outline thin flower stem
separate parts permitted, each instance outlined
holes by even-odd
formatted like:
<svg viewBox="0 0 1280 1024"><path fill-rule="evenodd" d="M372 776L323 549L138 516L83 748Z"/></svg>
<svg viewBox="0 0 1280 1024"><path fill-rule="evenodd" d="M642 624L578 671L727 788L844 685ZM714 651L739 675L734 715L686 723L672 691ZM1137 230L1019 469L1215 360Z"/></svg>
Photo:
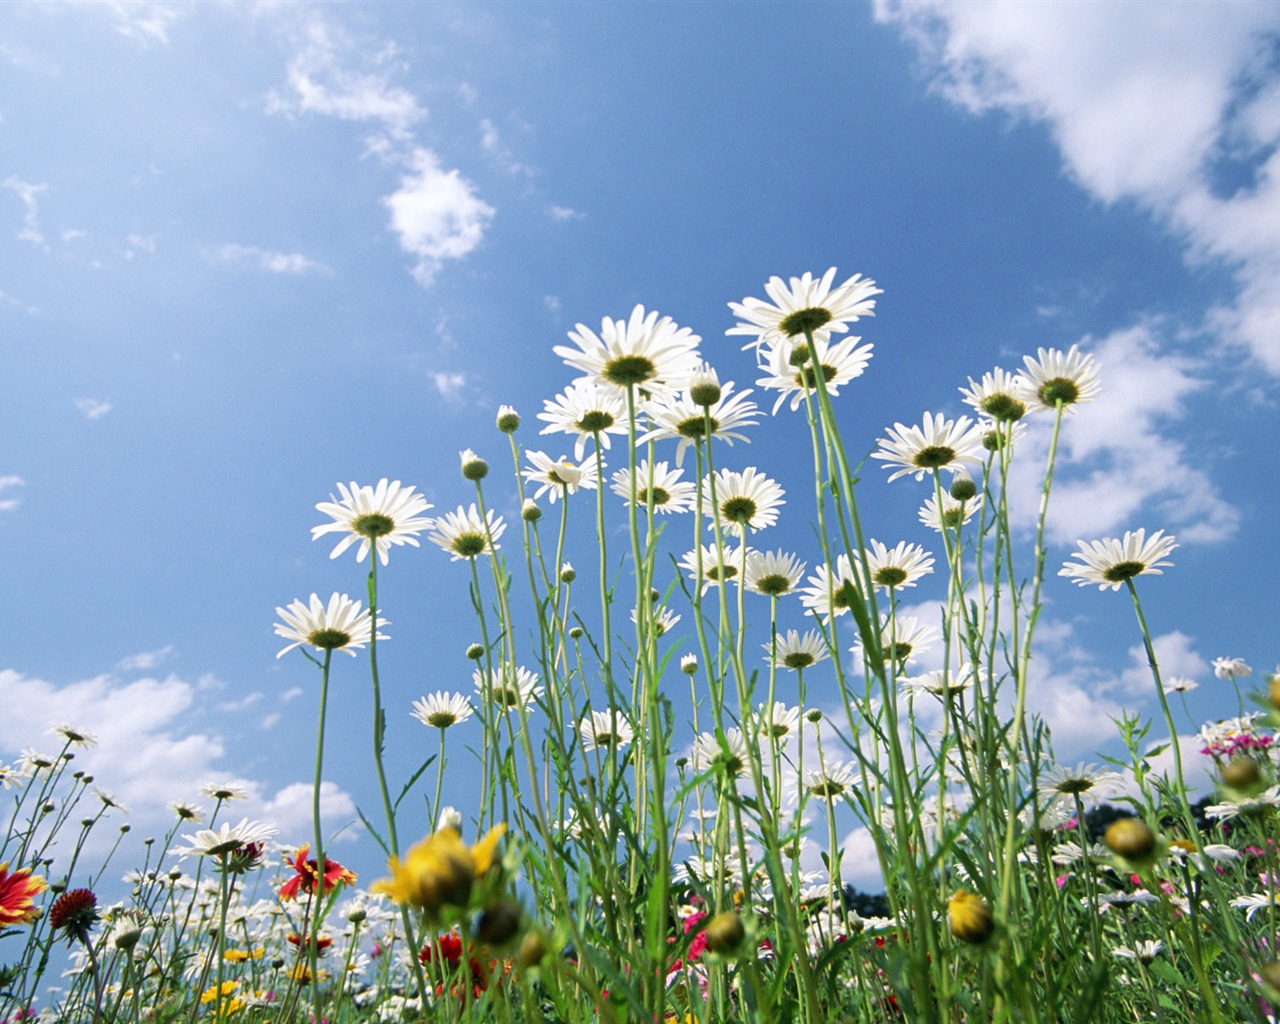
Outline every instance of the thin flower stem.
<svg viewBox="0 0 1280 1024"><path fill-rule="evenodd" d="M321 815L321 793L327 706L332 650L326 647L321 674L321 684L319 702L312 806L315 862L317 867L315 892L309 901L311 916L308 949L308 962L312 977L313 1011L317 1022L321 1020L321 1002L320 987L316 982L317 976L318 938L322 915L317 911L324 897L324 881L326 872ZM371 621L370 633L376 633L376 621ZM371 614L372 620L376 620L376 614Z"/></svg>

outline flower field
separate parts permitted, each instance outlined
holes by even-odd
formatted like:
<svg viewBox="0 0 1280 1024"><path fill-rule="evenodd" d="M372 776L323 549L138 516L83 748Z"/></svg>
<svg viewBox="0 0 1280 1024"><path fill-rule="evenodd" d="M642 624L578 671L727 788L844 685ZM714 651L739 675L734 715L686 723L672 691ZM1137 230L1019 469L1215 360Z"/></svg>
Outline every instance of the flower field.
<svg viewBox="0 0 1280 1024"><path fill-rule="evenodd" d="M1084 538L1066 563L1049 564L1045 539L1060 435L1106 385L1106 368L1080 349L1047 349L956 384L971 413L954 419L930 411L866 437L852 406L874 350L850 329L875 311L875 282L834 272L766 283L765 296L729 303L741 360L772 402L720 378L693 331L643 307L594 329L580 324L553 351L576 376L533 417L501 406L492 436L460 454L456 508L438 509L402 481L337 484L311 534L353 565L351 593L312 594L276 608L280 655L312 662L318 696L311 834L294 836L236 814L237 788L212 783L199 805L177 801L172 826L137 865L89 862L85 838L117 809L109 792L74 767L74 752L95 739L77 725L54 725L52 748L1 766L7 822L0 857L0 1022L445 1021L681 1022L1274 1020L1280 1001L1276 768L1271 739L1280 719L1280 674L1250 694L1251 668L1237 657L1214 662L1233 716L1202 724L1194 754L1178 743L1180 699L1196 681L1162 674L1141 596L1175 568L1176 537L1137 524L1120 538ZM1078 583L1125 613L1146 652L1158 719L1122 718L1125 757L1060 764L1045 723L1029 710L1039 618L1051 595ZM400 637L378 591L384 575L424 571L466 574L475 615L473 637L436 641L471 672L473 686L392 704L377 655ZM321 780L339 770L325 760L330 675L367 678L371 759L381 806L362 809L364 838L386 852L385 875L359 879L332 855L339 822L321 814ZM797 495L743 458L747 442L785 417L807 425L813 490ZM929 548L862 521L856 495L868 486L912 490ZM1031 418L1052 431L1034 510L1015 510L1010 478ZM849 823L869 832L885 890L874 908L843 881ZM434 749L411 777L390 776L386 716L416 717ZM509 522L485 496L497 472L511 473L521 504ZM1206 802L1188 796L1189 755L1209 764L1218 789ZM769 533L784 517L808 529L806 551L778 548ZM925 591L936 599L936 617L902 611L903 601ZM109 904L98 895L126 871L127 899ZM918 668L927 650L943 668Z"/></svg>

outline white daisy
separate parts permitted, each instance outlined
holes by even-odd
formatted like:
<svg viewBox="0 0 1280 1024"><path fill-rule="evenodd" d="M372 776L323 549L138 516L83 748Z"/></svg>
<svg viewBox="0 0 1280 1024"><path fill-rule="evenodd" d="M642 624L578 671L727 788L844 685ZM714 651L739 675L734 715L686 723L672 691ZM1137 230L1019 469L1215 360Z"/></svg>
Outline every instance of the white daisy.
<svg viewBox="0 0 1280 1024"><path fill-rule="evenodd" d="M1145 965L1152 963L1164 948L1162 940L1149 940L1135 943L1133 948L1123 946L1113 947L1113 955L1117 957L1136 960Z"/></svg>
<svg viewBox="0 0 1280 1024"><path fill-rule="evenodd" d="M724 730L723 744L713 732L703 732L696 738L690 758L694 772L702 772L718 765L732 776L741 777L747 773L749 766L745 737L741 729L734 727Z"/></svg>
<svg viewBox="0 0 1280 1024"><path fill-rule="evenodd" d="M1274 786L1248 799L1207 806L1204 812L1206 817L1219 821L1226 821L1240 816L1255 817L1274 810L1280 806L1280 786Z"/></svg>
<svg viewBox="0 0 1280 1024"><path fill-rule="evenodd" d="M1148 539L1144 529L1126 532L1121 540L1110 538L1092 542L1078 541L1076 557L1081 562L1066 562L1058 574L1071 579L1081 586L1096 584L1102 589L1118 590L1126 581L1143 574L1161 574L1160 567L1171 565L1169 561L1162 561L1177 545L1173 536L1165 537L1162 531L1157 531Z"/></svg>
<svg viewBox="0 0 1280 1024"><path fill-rule="evenodd" d="M1231 679L1249 677L1252 673L1252 668L1242 659L1238 658L1220 657L1212 660L1212 665L1215 677L1222 679Z"/></svg>
<svg viewBox="0 0 1280 1024"><path fill-rule="evenodd" d="M682 472L679 468L671 470L665 460L651 465L646 458L638 464L636 470L636 494L639 505L652 508L655 512L665 514L692 511L696 503L696 485L692 482L682 480ZM630 501L630 467L617 470L612 477L612 490L626 500Z"/></svg>
<svg viewBox="0 0 1280 1024"><path fill-rule="evenodd" d="M479 698L507 711L520 706L530 707L543 695L544 689L538 683L538 675L522 667L517 667L508 663L490 672L477 668L473 673L473 681Z"/></svg>
<svg viewBox="0 0 1280 1024"><path fill-rule="evenodd" d="M276 613L284 621L275 625L275 634L292 642L277 653L278 658L294 648L305 644L321 651L341 650L350 655L370 642L373 623L370 611L362 608L361 601L354 601L344 594L333 593L326 606L314 592L306 605L296 599L286 608L276 607ZM378 618L376 625L379 630L388 624L386 620ZM390 638L379 632L375 639L385 640Z"/></svg>
<svg viewBox="0 0 1280 1024"><path fill-rule="evenodd" d="M826 764L818 770L806 772L805 779L806 788L815 795L823 798L840 796L856 785L857 777L851 765L842 761L835 761Z"/></svg>
<svg viewBox="0 0 1280 1024"><path fill-rule="evenodd" d="M1164 682L1165 690L1173 692L1189 692L1199 687L1193 679L1183 676L1176 676L1165 680Z"/></svg>
<svg viewBox="0 0 1280 1024"><path fill-rule="evenodd" d="M197 805L183 801L173 801L166 806L181 820L199 824L204 820L204 810Z"/></svg>
<svg viewBox="0 0 1280 1024"><path fill-rule="evenodd" d="M956 530L960 525L968 522L983 503L983 495L977 495L973 498L962 501L953 498L944 491L942 495L942 507L940 512L936 498L932 496L926 499L918 514L919 522L941 533L944 528Z"/></svg>
<svg viewBox="0 0 1280 1024"><path fill-rule="evenodd" d="M646 411L652 423L652 428L638 438L638 444L654 440L678 440L674 464L681 467L685 451L699 441L714 438L724 440L731 446L734 440L750 441L740 429L756 424L759 413L757 406L747 398L753 393L750 389L733 394L734 383L730 381L720 387L720 398L709 404L702 404L695 400L693 389L686 389L677 394L659 397L647 404Z"/></svg>
<svg viewBox="0 0 1280 1024"><path fill-rule="evenodd" d="M63 723L54 724L47 733L62 736L69 745L90 748L96 746L98 741L95 735L85 730Z"/></svg>
<svg viewBox="0 0 1280 1024"><path fill-rule="evenodd" d="M965 465L982 465L982 428L965 416L951 422L941 414L925 413L921 426L908 427L899 422L887 430L888 437L879 439L879 449L870 455L887 463L885 469L899 468L888 478L889 482L910 474L919 480L932 471L942 469L955 473Z"/></svg>
<svg viewBox="0 0 1280 1024"><path fill-rule="evenodd" d="M199 830L196 834L182 836L191 845L170 849L170 853L185 857L189 855L222 856L231 853L244 846L263 842L276 834L277 830L274 826L259 822L251 822L247 819L243 819L234 826L225 821L218 830Z"/></svg>
<svg viewBox="0 0 1280 1024"><path fill-rule="evenodd" d="M916 692L926 692L941 698L948 693L960 692L972 686L973 681L968 668L957 670L937 670L924 673L918 676L901 679L900 684L903 688Z"/></svg>
<svg viewBox="0 0 1280 1024"><path fill-rule="evenodd" d="M818 565L816 575L808 577L809 585L801 590L801 599L806 609L828 619L846 613L854 601L860 600L860 591L855 574L847 555L838 555L834 574L828 565Z"/></svg>
<svg viewBox="0 0 1280 1024"><path fill-rule="evenodd" d="M463 723L473 716L473 708L462 694L441 691L414 701L412 716L427 726L435 728L444 729Z"/></svg>
<svg viewBox="0 0 1280 1024"><path fill-rule="evenodd" d="M766 660L772 660L775 667L796 670L807 668L829 658L828 646L819 630L808 630L802 636L796 629L789 629L786 634L777 636L776 651L773 644L767 643L762 645L766 653Z"/></svg>
<svg viewBox="0 0 1280 1024"><path fill-rule="evenodd" d="M778 516L778 507L785 503L783 497L784 491L778 484L751 466L744 471L720 470L714 474L715 507L707 509L707 516L719 519L723 529L742 536L748 530L759 530L775 524ZM712 493L712 480L709 476L704 483L704 492Z"/></svg>
<svg viewBox="0 0 1280 1024"><path fill-rule="evenodd" d="M1039 795L1046 801L1059 800L1072 803L1077 795L1086 803L1095 802L1123 792L1125 783L1122 775L1113 771L1102 770L1097 765L1080 762L1075 768L1057 767L1041 775L1038 786Z"/></svg>
<svg viewBox="0 0 1280 1024"><path fill-rule="evenodd" d="M900 542L892 549L872 538L865 553L873 585L887 589L899 589L914 586L921 577L933 571L934 558L919 545Z"/></svg>
<svg viewBox="0 0 1280 1024"><path fill-rule="evenodd" d="M601 385L590 379L579 379L553 400L544 400L544 412L537 414L548 425L541 430L540 434L565 433L575 436L575 459L582 461L587 441L597 437L604 448L611 448L610 434L628 434L626 396L615 387Z"/></svg>
<svg viewBox="0 0 1280 1024"><path fill-rule="evenodd" d="M530 484L540 485L533 495L535 501L545 495L553 504L563 493L572 494L581 488L596 489L598 485L598 472L596 460L593 456L576 465L566 458L553 459L541 451L526 451L526 458L534 465L521 471Z"/></svg>
<svg viewBox="0 0 1280 1024"><path fill-rule="evenodd" d="M246 787L234 781L226 781L222 782L210 782L203 785L200 789L201 793L220 802L248 799L250 794Z"/></svg>
<svg viewBox="0 0 1280 1024"><path fill-rule="evenodd" d="M382 564L387 565L390 547L406 544L418 546L417 534L431 526L432 520L419 515L432 507L414 488L382 478L376 487L336 484L343 497L316 504L316 509L332 518L333 522L311 528L313 540L332 532L345 534L331 553L331 558L336 558L350 546L358 541L357 562L362 562L373 545Z"/></svg>
<svg viewBox="0 0 1280 1024"><path fill-rule="evenodd" d="M611 710L608 711L595 711L580 721L578 727L584 751L613 748L621 750L631 743L634 737L634 729L626 718L619 712Z"/></svg>
<svg viewBox="0 0 1280 1024"><path fill-rule="evenodd" d="M904 615L889 616L883 615L880 627L880 644L882 653L887 662L907 663L940 639L940 632L937 627L920 622L916 617ZM851 650L861 660L863 652L860 639Z"/></svg>
<svg viewBox="0 0 1280 1024"><path fill-rule="evenodd" d="M491 510L487 510L485 517L481 518L476 504L472 503L468 509L460 505L456 510L436 519L429 539L443 549L450 552L454 561L472 558L483 554L492 555L499 546L497 541L506 529L504 521Z"/></svg>
<svg viewBox="0 0 1280 1024"><path fill-rule="evenodd" d="M1055 410L1060 402L1067 412L1074 412L1074 405L1093 400L1100 392L1100 378L1097 364L1093 357L1080 352L1077 345L1073 345L1066 354L1056 349L1038 348L1038 357L1025 356L1020 395L1032 409Z"/></svg>
<svg viewBox="0 0 1280 1024"><path fill-rule="evenodd" d="M716 545L712 544L703 547L700 554L697 549L685 553L680 560L679 564L688 574L695 584L700 584L704 594L713 586L719 585L738 576L743 562L743 550L741 546L734 548L723 548L723 558L718 557ZM749 560L752 549L748 548L745 555Z"/></svg>
<svg viewBox="0 0 1280 1024"><path fill-rule="evenodd" d="M763 704L759 706L755 721L756 731L762 737L782 740L798 731L800 720L800 708L789 707L784 703L775 701L771 705Z"/></svg>
<svg viewBox="0 0 1280 1024"><path fill-rule="evenodd" d="M790 410L797 410L807 395L816 392L820 372L813 366L807 344L802 343L779 343L768 350L760 369L766 374L755 383L764 388L780 392L772 411L775 416L783 403L790 397ZM871 343L859 345L860 337L849 337L833 344L826 338L815 338L814 344L825 390L832 397L838 396L840 387L863 374L871 358L873 347Z"/></svg>
<svg viewBox="0 0 1280 1024"><path fill-rule="evenodd" d="M747 590L762 595L774 597L781 596L792 591L802 578L806 565L793 554L779 550L771 552L748 552L743 583Z"/></svg>
<svg viewBox="0 0 1280 1024"><path fill-rule="evenodd" d="M656 636L663 636L673 628L681 619L681 615L666 607L656 609L651 618L651 624ZM637 622L637 613L633 607L630 617L633 623Z"/></svg>
<svg viewBox="0 0 1280 1024"><path fill-rule="evenodd" d="M746 336L750 339L744 348L768 346L802 334L807 330L815 334L846 333L849 324L864 316L874 315L874 296L881 293L874 282L855 275L833 288L836 268L832 267L818 280L808 273L787 283L776 275L766 283L765 290L771 301L748 297L740 303L729 302L730 309L740 321L725 334Z"/></svg>
<svg viewBox="0 0 1280 1024"><path fill-rule="evenodd" d="M1017 421L1027 413L1027 405L1023 397L1026 383L1020 374L1010 374L1001 368L996 368L991 372L984 374L980 382L975 382L973 378L969 377L969 388L959 388L965 403L996 421L1004 423Z"/></svg>
<svg viewBox="0 0 1280 1024"><path fill-rule="evenodd" d="M701 338L688 329L679 327L668 317L660 317L657 312L646 313L642 306L636 305L628 321L603 318L599 335L580 323L567 335L578 347L555 346L554 350L569 366L582 371L592 380L603 386L622 388L634 387L651 395L670 393L684 386L700 363L696 347Z"/></svg>

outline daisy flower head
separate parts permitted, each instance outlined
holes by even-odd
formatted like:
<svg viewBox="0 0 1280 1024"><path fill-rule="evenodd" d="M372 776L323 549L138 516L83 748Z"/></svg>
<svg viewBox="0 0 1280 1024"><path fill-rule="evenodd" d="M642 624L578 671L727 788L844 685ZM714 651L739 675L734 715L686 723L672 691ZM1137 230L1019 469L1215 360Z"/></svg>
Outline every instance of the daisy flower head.
<svg viewBox="0 0 1280 1024"><path fill-rule="evenodd" d="M723 549L723 558L718 554L716 546L713 544L702 547L701 551L694 549L684 554L678 564L686 571L693 582L700 585L704 594L712 587L720 585L739 576L745 554L742 547ZM745 557L749 559L753 549L747 548Z"/></svg>
<svg viewBox="0 0 1280 1024"><path fill-rule="evenodd" d="M798 671L819 663L829 657L829 650L821 632L815 629L806 631L802 636L798 630L790 629L783 635L778 635L776 644L766 643L762 645L766 653L766 660L771 660L775 667Z"/></svg>
<svg viewBox="0 0 1280 1024"><path fill-rule="evenodd" d="M669 632L681 620L681 615L670 608L663 607L658 609L651 615L650 623L656 637L660 637ZM638 624L638 616L635 608L632 608L630 618L632 622Z"/></svg>
<svg viewBox="0 0 1280 1024"><path fill-rule="evenodd" d="M406 544L418 546L417 534L431 526L432 520L419 515L432 507L414 488L382 478L376 486L336 484L342 496L317 504L315 509L331 517L333 521L312 528L312 540L335 532L343 535L331 553L330 558L336 558L358 541L357 562L362 562L373 546L383 566L387 564L390 547Z"/></svg>
<svg viewBox="0 0 1280 1024"><path fill-rule="evenodd" d="M697 737L692 748L691 761L694 772L704 772L714 767L718 767L732 777L741 777L745 775L749 767L746 739L741 729L733 726L724 730L723 741L714 733L704 732Z"/></svg>
<svg viewBox="0 0 1280 1024"><path fill-rule="evenodd" d="M202 808L195 804L184 801L173 801L166 806L181 820L199 824L203 822L204 812Z"/></svg>
<svg viewBox="0 0 1280 1024"><path fill-rule="evenodd" d="M592 456L577 465L566 458L553 459L541 451L526 451L526 457L533 466L522 470L522 474L530 483L539 485L533 496L535 501L545 494L553 504L562 494L574 494L579 488L594 489L598 486L598 473L596 461Z"/></svg>
<svg viewBox="0 0 1280 1024"><path fill-rule="evenodd" d="M748 530L758 530L776 524L779 506L785 503L783 488L751 466L744 471L720 470L706 480L703 488L710 494L714 485L715 507L707 509L707 515L720 520L723 529L741 536Z"/></svg>
<svg viewBox="0 0 1280 1024"><path fill-rule="evenodd" d="M1132 948L1121 946L1114 947L1112 951L1114 956L1120 958L1137 960L1144 965L1148 965L1154 961L1164 947L1162 940L1145 940L1137 942Z"/></svg>
<svg viewBox="0 0 1280 1024"><path fill-rule="evenodd" d="M1020 395L1032 410L1040 409L1055 410L1060 406L1073 414L1075 405L1095 399L1100 392L1100 376L1098 366L1093 357L1080 352L1077 345L1073 345L1065 354L1057 349L1039 348L1037 357L1025 356Z"/></svg>
<svg viewBox="0 0 1280 1024"><path fill-rule="evenodd" d="M807 772L805 776L805 786L814 795L823 798L837 798L856 785L857 778L851 765L842 761L835 761L824 764L820 769Z"/></svg>
<svg viewBox="0 0 1280 1024"><path fill-rule="evenodd" d="M1173 564L1163 560L1177 545L1173 536L1165 537L1163 531L1157 531L1148 538L1144 529L1126 532L1122 539L1108 538L1092 542L1078 541L1076 557L1080 562L1066 562L1058 574L1071 579L1081 586L1096 584L1102 589L1117 590L1134 577L1145 574L1161 574L1161 567Z"/></svg>
<svg viewBox="0 0 1280 1024"><path fill-rule="evenodd" d="M661 514L681 513L692 511L696 503L696 488L693 482L682 480L682 469L670 469L666 460L651 464L646 458L636 466L636 499L638 504ZM622 468L613 474L611 487L613 492L629 502L631 498L630 468Z"/></svg>
<svg viewBox="0 0 1280 1024"><path fill-rule="evenodd" d="M452 560L457 561L476 557L480 555L492 555L499 547L497 541L506 529L505 522L490 509L481 518L476 504L472 503L469 508L459 507L434 521L430 537L431 541L452 554Z"/></svg>
<svg viewBox="0 0 1280 1024"><path fill-rule="evenodd" d="M791 411L796 411L809 395L816 391L820 380L829 396L837 397L841 386L862 375L871 358L873 347L871 343L859 345L860 337L850 337L833 343L826 337L813 339L817 357L817 366L812 362L808 344L783 342L772 346L765 355L760 368L766 375L756 381L762 388L780 392L771 413L775 415L789 397Z"/></svg>
<svg viewBox="0 0 1280 1024"><path fill-rule="evenodd" d="M544 689L538 683L538 675L524 668L507 663L490 672L477 668L472 674L477 693L481 699L504 710L510 710L522 706L529 708L543 695Z"/></svg>
<svg viewBox="0 0 1280 1024"><path fill-rule="evenodd" d="M925 692L941 698L950 693L958 693L970 687L973 681L968 669L962 669L949 671L944 669L927 672L915 677L904 678L899 682L903 688L913 692Z"/></svg>
<svg viewBox="0 0 1280 1024"><path fill-rule="evenodd" d="M223 782L209 782L200 787L200 793L220 802L239 800L247 800L250 794L246 787L234 781L227 781Z"/></svg>
<svg viewBox="0 0 1280 1024"><path fill-rule="evenodd" d="M1014 422L1021 419L1027 412L1025 397L1025 382L1020 374L1010 374L1001 368L985 373L979 383L969 377L969 387L959 389L965 403L999 423Z"/></svg>
<svg viewBox="0 0 1280 1024"><path fill-rule="evenodd" d="M1164 686L1167 691L1186 693L1198 688L1198 683L1189 677L1183 676L1175 676L1164 681Z"/></svg>
<svg viewBox="0 0 1280 1024"><path fill-rule="evenodd" d="M216 831L209 829L200 830L193 835L182 836L190 844L185 847L176 847L169 852L180 856L197 855L219 857L233 853L242 847L262 843L276 834L277 830L274 826L259 822L251 822L246 818L235 825L225 822Z"/></svg>
<svg viewBox="0 0 1280 1024"><path fill-rule="evenodd" d="M865 553L870 571L871 580L874 585L889 590L914 586L922 576L933 572L934 558L919 545L900 542L892 549L872 538Z"/></svg>
<svg viewBox="0 0 1280 1024"><path fill-rule="evenodd" d="M97 737L85 730L63 723L57 723L48 730L49 734L61 735L68 745L90 748L97 745Z"/></svg>
<svg viewBox="0 0 1280 1024"><path fill-rule="evenodd" d="M965 465L982 465L982 428L965 416L951 422L941 414L925 413L921 426L908 427L899 422L887 430L888 437L879 439L880 448L870 456L886 463L885 469L897 468L889 478L889 482L910 474L920 481L926 474L943 469L954 474Z"/></svg>
<svg viewBox="0 0 1280 1024"><path fill-rule="evenodd" d="M323 603L317 594L312 593L308 605L296 599L286 608L276 607L276 613L283 621L275 625L275 634L292 642L278 652L277 659L296 647L306 645L325 652L340 650L350 655L370 642L375 628L373 617L368 609L363 609L360 601L354 601L344 594L333 593L327 604ZM378 630L389 624L379 616L375 625ZM379 631L376 636L377 641L390 639Z"/></svg>
<svg viewBox="0 0 1280 1024"><path fill-rule="evenodd" d="M1215 677L1223 680L1249 677L1252 673L1252 668L1241 658L1220 657L1212 660L1212 665Z"/></svg>
<svg viewBox="0 0 1280 1024"><path fill-rule="evenodd" d="M818 566L816 575L808 577L808 586L801 589L801 600L806 609L828 618L846 613L854 601L860 600L861 594L855 573L847 555L839 555L837 559L834 572L827 564Z"/></svg>
<svg viewBox="0 0 1280 1024"><path fill-rule="evenodd" d="M462 723L471 718L473 713L471 705L462 694L441 691L413 701L412 716L426 726L443 730Z"/></svg>
<svg viewBox="0 0 1280 1024"><path fill-rule="evenodd" d="M881 651L887 663L907 664L939 640L941 634L937 627L921 622L914 616L902 615L882 615L879 636ZM851 650L861 660L863 653L860 639Z"/></svg>
<svg viewBox="0 0 1280 1024"><path fill-rule="evenodd" d="M615 387L605 386L585 377L576 381L554 399L544 401L544 410L537 417L547 423L540 434L563 433L575 436L575 459L582 461L587 441L595 437L604 448L611 448L610 434L626 435L628 431L625 395Z"/></svg>
<svg viewBox="0 0 1280 1024"><path fill-rule="evenodd" d="M624 715L614 709L607 711L594 711L579 722L578 728L584 751L590 751L596 749L623 749L634 739L634 729Z"/></svg>
<svg viewBox="0 0 1280 1024"><path fill-rule="evenodd" d="M847 332L849 324L864 316L874 315L874 296L882 292L874 282L858 274L833 287L837 268L832 267L819 279L808 273L785 282L778 276L772 277L764 286L769 301L747 296L741 303L730 302L729 307L739 322L725 333L730 336L745 336L750 340L742 347L759 349L809 332L815 336Z"/></svg>
<svg viewBox="0 0 1280 1024"><path fill-rule="evenodd" d="M743 582L748 591L766 596L777 597L791 592L799 583L807 566L793 554L779 550L771 552L748 552Z"/></svg>
<svg viewBox="0 0 1280 1024"><path fill-rule="evenodd" d="M1124 778L1120 773L1100 769L1096 764L1086 764L1082 762L1073 768L1064 766L1053 769L1041 775L1038 787L1041 798L1046 801L1064 801L1072 804L1077 796L1084 803L1093 803L1124 792Z"/></svg>
<svg viewBox="0 0 1280 1024"><path fill-rule="evenodd" d="M771 704L760 704L755 721L756 731L761 737L782 740L796 733L800 723L800 708L788 707L785 703L776 701Z"/></svg>
<svg viewBox="0 0 1280 1024"><path fill-rule="evenodd" d="M700 338L687 328L678 327L670 317L660 317L657 312L646 313L643 306L637 305L628 320L603 318L599 335L581 323L567 335L577 347L555 346L553 351L571 367L580 370L591 380L601 385L621 389L633 388L650 395L669 393L683 387L699 365L697 348Z"/></svg>
<svg viewBox="0 0 1280 1024"><path fill-rule="evenodd" d="M645 407L653 426L638 439L638 443L660 440L674 440L678 442L675 459L676 466L681 466L687 449L702 441L714 438L723 440L731 446L735 440L749 441L742 429L756 424L759 412L755 403L748 400L751 390L734 393L734 383L730 381L719 387L721 394L715 401L703 405L695 400L693 389L686 389L677 393L656 398Z"/></svg>
<svg viewBox="0 0 1280 1024"><path fill-rule="evenodd" d="M969 521L982 506L984 500L982 495L978 495L971 499L960 501L943 491L941 509L935 496L927 497L918 514L919 522L940 533L945 529L955 530Z"/></svg>

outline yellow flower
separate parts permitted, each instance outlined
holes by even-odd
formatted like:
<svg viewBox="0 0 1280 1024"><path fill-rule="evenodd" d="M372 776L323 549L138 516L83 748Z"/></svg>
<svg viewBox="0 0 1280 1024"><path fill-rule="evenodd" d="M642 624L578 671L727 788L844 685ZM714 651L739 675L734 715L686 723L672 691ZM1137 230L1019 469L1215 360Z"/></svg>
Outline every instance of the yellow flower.
<svg viewBox="0 0 1280 1024"><path fill-rule="evenodd" d="M395 857L389 859L390 878L380 879L371 886L371 892L386 894L395 903L411 905L435 916L444 906L466 907L474 881L489 871L495 860L495 847L506 830L506 824L499 824L472 847L468 848L455 828L445 827L411 848L403 861Z"/></svg>
<svg viewBox="0 0 1280 1024"><path fill-rule="evenodd" d="M955 937L967 943L980 944L990 937L994 929L994 921L990 907L979 895L958 889L948 902L948 914L950 929Z"/></svg>
<svg viewBox="0 0 1280 1024"><path fill-rule="evenodd" d="M264 956L265 949L262 945L249 950L229 949L224 950L224 960L231 962L243 962L251 959L255 960L260 959Z"/></svg>
<svg viewBox="0 0 1280 1024"><path fill-rule="evenodd" d="M233 980L222 982L221 989L216 985L210 987L200 996L200 1004L206 1005L217 1000L221 1005L220 1016L230 1016L245 1006L245 1000L232 996L240 982Z"/></svg>

